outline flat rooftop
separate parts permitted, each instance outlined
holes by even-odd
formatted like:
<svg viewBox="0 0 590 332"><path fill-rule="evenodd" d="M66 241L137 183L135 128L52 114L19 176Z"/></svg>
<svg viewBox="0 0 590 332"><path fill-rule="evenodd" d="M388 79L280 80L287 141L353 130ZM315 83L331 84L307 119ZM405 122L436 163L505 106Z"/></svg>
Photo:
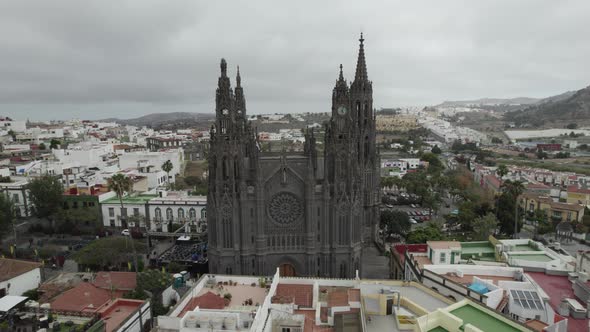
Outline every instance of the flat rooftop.
<svg viewBox="0 0 590 332"><path fill-rule="evenodd" d="M123 203L126 204L145 204L152 199L157 197L157 195L139 195L137 196L129 196L123 197ZM101 203L103 204L120 204L119 200L117 197L113 197L106 200Z"/></svg>
<svg viewBox="0 0 590 332"><path fill-rule="evenodd" d="M492 280L495 285L498 285L498 281L517 281L512 277L492 275L465 274L461 277L452 273L448 273L440 275L450 280L463 285L468 285L473 283L474 276L485 280Z"/></svg>
<svg viewBox="0 0 590 332"><path fill-rule="evenodd" d="M526 274L534 280L545 292L550 298L549 303L553 309L557 312L560 303L563 298L572 298L577 299L573 291L572 282L568 280L568 276L563 276L547 275L542 272L527 272ZM588 326L589 319L575 319L572 317L567 317L568 321L568 326L571 331L585 331Z"/></svg>
<svg viewBox="0 0 590 332"><path fill-rule="evenodd" d="M114 331L137 310L143 302L138 300L118 299L108 305L101 313L101 317L105 324L105 331L110 332Z"/></svg>
<svg viewBox="0 0 590 332"><path fill-rule="evenodd" d="M424 290L417 287L411 287L399 285L400 286L392 285L386 283L378 284L374 284L361 283L360 287L362 296L369 294L380 294L382 289L394 290L400 292L401 296L409 299L413 302L421 306L429 312L435 311L440 308L444 308L450 305L447 303Z"/></svg>
<svg viewBox="0 0 590 332"><path fill-rule="evenodd" d="M469 304L467 304L449 312L451 314L463 320L464 324L470 324L478 328L484 332L496 332L500 331L505 332L517 332L522 331L488 314L474 306Z"/></svg>

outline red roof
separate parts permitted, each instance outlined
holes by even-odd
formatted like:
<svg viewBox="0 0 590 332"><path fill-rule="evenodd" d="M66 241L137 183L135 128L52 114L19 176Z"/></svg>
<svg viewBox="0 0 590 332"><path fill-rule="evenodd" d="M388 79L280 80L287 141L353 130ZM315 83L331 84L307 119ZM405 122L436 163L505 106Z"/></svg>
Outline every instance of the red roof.
<svg viewBox="0 0 590 332"><path fill-rule="evenodd" d="M128 291L136 288L136 272L106 272L102 271L97 273L95 279L93 283L96 287L107 289L111 289L124 290Z"/></svg>
<svg viewBox="0 0 590 332"><path fill-rule="evenodd" d="M117 299L107 304L99 311L101 317L106 324L105 329L106 332L111 332L116 330L120 325L137 311L140 306L145 302L141 300L123 299Z"/></svg>
<svg viewBox="0 0 590 332"><path fill-rule="evenodd" d="M327 306L331 308L332 307L340 307L347 306L349 305L348 294L347 290L333 290L328 293L327 298Z"/></svg>
<svg viewBox="0 0 590 332"><path fill-rule="evenodd" d="M183 309L179 316L179 317L183 317L186 312L191 311L198 307L201 309L223 309L225 306L225 302L224 298L212 292L208 291L208 292L200 296L192 298Z"/></svg>
<svg viewBox="0 0 590 332"><path fill-rule="evenodd" d="M275 296L282 297L290 297L295 304L302 307L312 307L313 295L313 289L312 285L290 284L283 284L279 283L275 292Z"/></svg>
<svg viewBox="0 0 590 332"><path fill-rule="evenodd" d="M395 251L398 253L401 259L401 263L405 262L404 261L404 255L407 249L410 253L426 253L428 248L427 244L397 244L393 246Z"/></svg>
<svg viewBox="0 0 590 332"><path fill-rule="evenodd" d="M61 311L88 312L94 312L111 299L111 293L107 290L95 287L93 284L83 282L71 289L66 291L54 299L51 303L51 309ZM112 297L116 298L120 293L115 292Z"/></svg>
<svg viewBox="0 0 590 332"><path fill-rule="evenodd" d="M579 187L574 185L572 186L568 186L567 191L570 192L581 193L586 194L590 194L590 189L583 188L579 188Z"/></svg>
<svg viewBox="0 0 590 332"><path fill-rule="evenodd" d="M557 311L560 303L563 298L576 298L575 294L574 294L571 281L569 281L567 276L559 276L547 275L542 272L526 272L550 297L549 303L554 310ZM585 331L588 326L588 319L575 319L571 317L568 317L568 329L572 331Z"/></svg>

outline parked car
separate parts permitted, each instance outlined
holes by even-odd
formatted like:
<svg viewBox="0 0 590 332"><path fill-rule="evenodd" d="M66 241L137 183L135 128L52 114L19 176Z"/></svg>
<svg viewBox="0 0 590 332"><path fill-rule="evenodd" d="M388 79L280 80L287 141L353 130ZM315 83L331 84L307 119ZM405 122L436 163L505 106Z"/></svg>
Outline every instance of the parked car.
<svg viewBox="0 0 590 332"><path fill-rule="evenodd" d="M130 232L129 229L125 229L121 231L121 235L124 236L130 236Z"/></svg>

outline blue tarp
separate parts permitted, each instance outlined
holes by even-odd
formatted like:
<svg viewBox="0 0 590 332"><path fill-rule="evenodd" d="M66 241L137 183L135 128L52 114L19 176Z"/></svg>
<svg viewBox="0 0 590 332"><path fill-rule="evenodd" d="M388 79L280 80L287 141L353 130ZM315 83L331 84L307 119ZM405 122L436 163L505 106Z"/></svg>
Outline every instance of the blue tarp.
<svg viewBox="0 0 590 332"><path fill-rule="evenodd" d="M476 283L472 283L468 288L480 294L485 294L489 292L489 290L485 285Z"/></svg>

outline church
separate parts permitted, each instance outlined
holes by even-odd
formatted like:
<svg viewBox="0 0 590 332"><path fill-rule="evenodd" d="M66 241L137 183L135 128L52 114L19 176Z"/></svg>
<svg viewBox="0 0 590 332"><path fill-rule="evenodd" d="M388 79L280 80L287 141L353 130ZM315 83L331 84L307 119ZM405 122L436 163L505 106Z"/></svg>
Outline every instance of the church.
<svg viewBox="0 0 590 332"><path fill-rule="evenodd" d="M375 113L373 109L372 84L367 75L363 38L361 34L354 81L350 84L344 79L342 65L332 93L331 119L324 125L323 149L319 149L314 129L306 129L304 148L299 152L273 152L261 151L256 130L247 119L247 109L239 69L232 89L225 59L221 59L221 71L216 92L216 120L210 132L208 213L209 243L208 256L210 273L245 275L272 275L278 267L283 276L312 276L342 278L353 278L361 268L363 242L373 241L379 217L379 158L376 146Z"/></svg>

